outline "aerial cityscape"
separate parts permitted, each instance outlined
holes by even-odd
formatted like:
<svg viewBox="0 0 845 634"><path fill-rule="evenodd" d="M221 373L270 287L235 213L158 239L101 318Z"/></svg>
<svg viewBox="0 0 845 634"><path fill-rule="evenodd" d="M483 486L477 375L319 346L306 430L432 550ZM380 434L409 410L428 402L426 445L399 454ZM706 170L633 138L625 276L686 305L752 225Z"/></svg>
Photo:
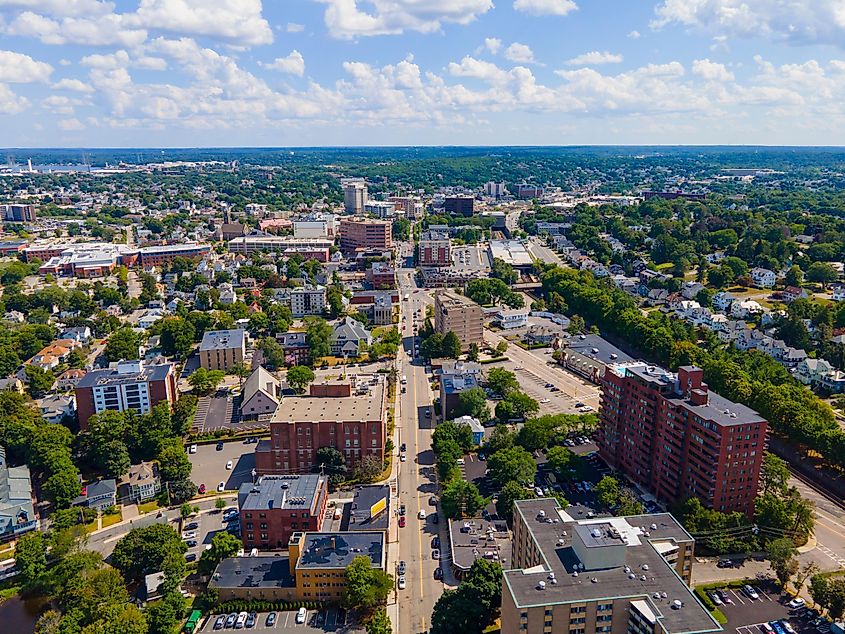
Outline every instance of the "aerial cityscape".
<svg viewBox="0 0 845 634"><path fill-rule="evenodd" d="M0 634L192 634L238 630L300 634L845 634L845 154L843 134L845 12L840 2L500 0L299 0L273 4L259 0L0 0L0 457Z"/></svg>

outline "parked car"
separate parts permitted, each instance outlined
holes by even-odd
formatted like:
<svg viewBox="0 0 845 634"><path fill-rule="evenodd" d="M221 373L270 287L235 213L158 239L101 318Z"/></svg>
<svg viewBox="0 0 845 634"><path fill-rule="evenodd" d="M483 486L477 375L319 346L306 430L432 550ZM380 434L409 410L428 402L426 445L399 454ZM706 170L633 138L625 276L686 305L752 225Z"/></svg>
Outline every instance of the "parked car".
<svg viewBox="0 0 845 634"><path fill-rule="evenodd" d="M297 613L295 620L296 624L304 624L307 616L307 611L305 607L300 607Z"/></svg>
<svg viewBox="0 0 845 634"><path fill-rule="evenodd" d="M404 575L400 575L398 579L398 589L403 591L406 587L406 580Z"/></svg>
<svg viewBox="0 0 845 634"><path fill-rule="evenodd" d="M791 609L803 608L805 605L805 601L802 597L798 597L791 600L786 606Z"/></svg>
<svg viewBox="0 0 845 634"><path fill-rule="evenodd" d="M420 510L418 514L418 519L423 520L427 519L426 518L426 514L425 510L421 509Z"/></svg>
<svg viewBox="0 0 845 634"><path fill-rule="evenodd" d="M405 516L406 512L406 508L404 504L400 506L399 511L399 515L401 516Z"/></svg>
<svg viewBox="0 0 845 634"><path fill-rule="evenodd" d="M437 549L441 548L440 547L440 538L436 535L432 540L432 548Z"/></svg>
<svg viewBox="0 0 845 634"><path fill-rule="evenodd" d="M221 441L219 441L216 446L216 451L222 451L224 448L224 443Z"/></svg>
<svg viewBox="0 0 845 634"><path fill-rule="evenodd" d="M247 628L252 628L256 625L257 614L254 612L248 614L245 624L246 629Z"/></svg>
<svg viewBox="0 0 845 634"><path fill-rule="evenodd" d="M443 577L443 573L442 568L439 567L434 570L434 579L437 580L441 580Z"/></svg>
<svg viewBox="0 0 845 634"><path fill-rule="evenodd" d="M440 558L440 553L439 549L434 549L432 552L432 558L435 560L439 560Z"/></svg>
<svg viewBox="0 0 845 634"><path fill-rule="evenodd" d="M405 516L400 516L399 518L398 525L400 528L404 528L406 525L406 520Z"/></svg>
<svg viewBox="0 0 845 634"><path fill-rule="evenodd" d="M201 494L205 494L206 492L206 485L203 483L199 485L198 489L198 493Z"/></svg>
<svg viewBox="0 0 845 634"><path fill-rule="evenodd" d="M266 619L265 624L267 627L271 627L275 625L277 619L277 615L276 612L271 612L267 615Z"/></svg>
<svg viewBox="0 0 845 634"><path fill-rule="evenodd" d="M403 559L399 561L398 570L398 574L403 576L406 572L406 563Z"/></svg>
<svg viewBox="0 0 845 634"><path fill-rule="evenodd" d="M187 539L186 543L188 547L196 547L197 545L197 541L192 539L188 540Z"/></svg>
<svg viewBox="0 0 845 634"><path fill-rule="evenodd" d="M198 536L197 535L196 531L184 531L182 537L185 540L190 540L194 539Z"/></svg>
<svg viewBox="0 0 845 634"><path fill-rule="evenodd" d="M234 461L230 460L228 462L227 460L226 467L225 465L226 470L232 470L233 466L233 462Z"/></svg>
<svg viewBox="0 0 845 634"><path fill-rule="evenodd" d="M187 562L191 562L196 561L197 557L196 553L186 553L185 556L185 561Z"/></svg>
<svg viewBox="0 0 845 634"><path fill-rule="evenodd" d="M221 481L218 485L217 488L217 492L221 492L222 493L225 489L225 483Z"/></svg>
<svg viewBox="0 0 845 634"><path fill-rule="evenodd" d="M197 451L197 446L196 444L192 444L189 448L189 453L191 454L195 454Z"/></svg>
<svg viewBox="0 0 845 634"><path fill-rule="evenodd" d="M722 605L724 603L723 602L718 592L713 591L710 595L710 597L713 602L716 606Z"/></svg>
<svg viewBox="0 0 845 634"><path fill-rule="evenodd" d="M219 630L224 628L226 620L226 615L219 615L216 619L213 626L213 630Z"/></svg>
<svg viewBox="0 0 845 634"><path fill-rule="evenodd" d="M227 630L233 628L238 617L238 613L230 613L226 619L225 626Z"/></svg>
<svg viewBox="0 0 845 634"><path fill-rule="evenodd" d="M755 589L747 584L743 586L743 591L750 599L755 600L759 599L759 595Z"/></svg>

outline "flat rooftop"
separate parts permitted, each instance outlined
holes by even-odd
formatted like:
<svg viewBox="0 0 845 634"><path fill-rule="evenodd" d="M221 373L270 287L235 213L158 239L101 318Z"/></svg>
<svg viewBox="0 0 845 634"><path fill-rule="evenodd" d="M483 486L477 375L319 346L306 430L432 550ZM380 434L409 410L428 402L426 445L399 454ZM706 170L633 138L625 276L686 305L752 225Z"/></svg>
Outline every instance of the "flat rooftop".
<svg viewBox="0 0 845 634"><path fill-rule="evenodd" d="M384 385L380 381L378 384L368 385L366 393L359 393L356 389L349 397L299 396L285 397L270 422L373 422L382 420L384 413Z"/></svg>
<svg viewBox="0 0 845 634"><path fill-rule="evenodd" d="M562 510L553 498L517 501L514 512L520 514L540 551L542 564L529 569L504 571L505 589L511 593L518 608L618 599L644 600L668 633L672 634L721 631L720 627L658 550L665 542L686 543L693 540L670 514L662 514L575 521ZM586 528L588 536L591 527L606 525L617 527L627 540L623 565L602 569L576 571L575 565L580 564L572 545L573 532ZM681 608L672 607L673 601L681 601ZM546 584L542 590L539 585L541 581ZM603 545L594 541L594 548ZM549 573L555 574L553 584Z"/></svg>
<svg viewBox="0 0 845 634"><path fill-rule="evenodd" d="M238 505L240 510L267 510L272 509L313 511L318 500L320 493L326 486L326 478L318 474L305 474L303 475L270 475L261 477L256 484L248 482L242 484L238 493Z"/></svg>
<svg viewBox="0 0 845 634"><path fill-rule="evenodd" d="M222 560L216 569L208 587L225 588L295 588L295 581L290 573L289 558L285 556L260 555L253 557L232 557Z"/></svg>
<svg viewBox="0 0 845 634"><path fill-rule="evenodd" d="M201 351L222 350L238 348L242 348L245 344L245 331L242 329L210 331L204 333L200 348Z"/></svg>
<svg viewBox="0 0 845 634"><path fill-rule="evenodd" d="M344 518L343 530L352 531L379 530L388 530L390 518L390 487L386 485L369 485L355 487L352 501L349 505L348 518ZM387 500L385 507L372 517L371 508L381 500Z"/></svg>
<svg viewBox="0 0 845 634"><path fill-rule="evenodd" d="M523 243L517 240L490 240L489 247L491 257L499 259L512 266L521 267L530 266L533 264L531 256Z"/></svg>
<svg viewBox="0 0 845 634"><path fill-rule="evenodd" d="M297 569L305 569L346 568L356 557L365 556L371 560L373 567L384 568L385 548L385 533L381 531L360 532L308 533L304 534L304 542L297 565Z"/></svg>
<svg viewBox="0 0 845 634"><path fill-rule="evenodd" d="M754 410L742 404L734 402L712 391L707 390L707 404L695 405L681 393L677 383L677 375L669 372L660 367L643 363L633 363L628 365L621 365L622 370L658 388L664 388L672 391L663 394L667 401L679 407L685 408L704 420L711 421L721 426L728 426L766 422L763 418Z"/></svg>
<svg viewBox="0 0 845 634"><path fill-rule="evenodd" d="M576 336L566 340L564 344L566 350L570 350L605 364L634 362L634 359L598 335L589 334Z"/></svg>
<svg viewBox="0 0 845 634"><path fill-rule="evenodd" d="M486 559L500 563L506 570L511 564L512 545L509 536L505 520L491 520L480 518L449 520L449 536L453 565L464 571L468 570L477 559Z"/></svg>
<svg viewBox="0 0 845 634"><path fill-rule="evenodd" d="M78 383L76 388L89 388L107 384L111 385L140 383L154 381L164 381L173 368L173 364L168 363L158 365L144 366L138 371L121 372L116 368L89 371Z"/></svg>

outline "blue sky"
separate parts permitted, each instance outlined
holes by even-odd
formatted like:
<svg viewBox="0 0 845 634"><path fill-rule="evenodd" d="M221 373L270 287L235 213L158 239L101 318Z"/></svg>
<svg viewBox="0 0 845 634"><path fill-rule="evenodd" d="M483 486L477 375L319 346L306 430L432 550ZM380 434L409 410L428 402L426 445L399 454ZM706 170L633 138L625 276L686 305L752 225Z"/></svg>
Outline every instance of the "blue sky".
<svg viewBox="0 0 845 634"><path fill-rule="evenodd" d="M0 146L177 146L607 144L843 144L845 135L845 5L839 0L262 0L0 0Z"/></svg>

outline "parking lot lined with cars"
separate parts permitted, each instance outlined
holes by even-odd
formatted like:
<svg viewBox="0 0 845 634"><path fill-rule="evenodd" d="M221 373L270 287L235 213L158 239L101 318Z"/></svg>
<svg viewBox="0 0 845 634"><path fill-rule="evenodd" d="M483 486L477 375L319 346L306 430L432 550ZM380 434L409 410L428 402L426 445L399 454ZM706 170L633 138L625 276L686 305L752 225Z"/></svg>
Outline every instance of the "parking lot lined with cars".
<svg viewBox="0 0 845 634"><path fill-rule="evenodd" d="M711 590L706 593L715 606L720 609L727 619L726 631L732 630L739 634L824 634L830 631L830 623L816 611L808 608L803 599L782 595L770 586L768 582L750 582L740 587L729 587Z"/></svg>
<svg viewBox="0 0 845 634"><path fill-rule="evenodd" d="M364 631L355 625L349 613L341 608L334 607L321 610L310 610L303 607L297 610L259 613L253 612L249 613L245 612L225 614L215 614L209 617L205 625L200 631L208 632L244 629L260 632L265 631L281 632L289 630L302 634L313 632L341 631L356 634Z"/></svg>

